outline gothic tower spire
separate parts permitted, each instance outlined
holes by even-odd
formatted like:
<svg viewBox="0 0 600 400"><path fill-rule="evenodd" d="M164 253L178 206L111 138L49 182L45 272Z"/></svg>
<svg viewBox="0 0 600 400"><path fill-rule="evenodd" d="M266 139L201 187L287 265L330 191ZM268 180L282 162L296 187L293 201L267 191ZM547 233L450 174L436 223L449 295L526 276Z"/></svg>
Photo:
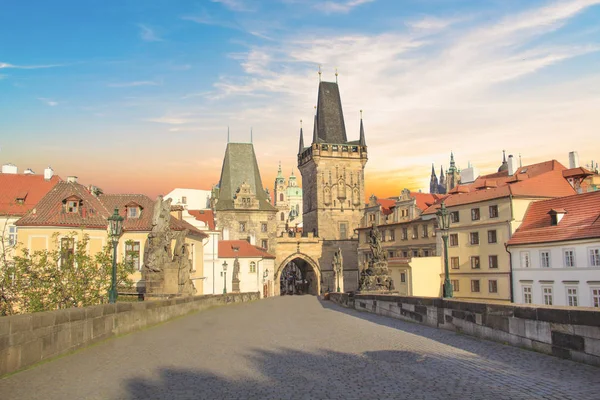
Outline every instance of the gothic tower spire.
<svg viewBox="0 0 600 400"><path fill-rule="evenodd" d="M364 111L360 110L361 117L360 120L360 135L359 144L362 146L366 146L366 142L365 137L363 122L363 115L362 117L363 112Z"/></svg>
<svg viewBox="0 0 600 400"><path fill-rule="evenodd" d="M304 149L303 130L302 125L302 119L300 122L301 125L299 143L299 155L302 154L302 153Z"/></svg>

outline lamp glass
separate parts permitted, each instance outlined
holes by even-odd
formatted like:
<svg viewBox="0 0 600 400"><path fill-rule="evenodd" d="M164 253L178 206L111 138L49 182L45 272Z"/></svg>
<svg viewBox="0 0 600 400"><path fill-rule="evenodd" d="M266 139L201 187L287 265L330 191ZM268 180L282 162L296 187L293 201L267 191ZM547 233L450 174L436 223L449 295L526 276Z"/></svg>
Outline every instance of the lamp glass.
<svg viewBox="0 0 600 400"><path fill-rule="evenodd" d="M113 215L112 215L108 218L110 230L110 234L113 240L117 240L121 236L122 230L123 216L122 218L119 214L118 208L115 208L114 211Z"/></svg>

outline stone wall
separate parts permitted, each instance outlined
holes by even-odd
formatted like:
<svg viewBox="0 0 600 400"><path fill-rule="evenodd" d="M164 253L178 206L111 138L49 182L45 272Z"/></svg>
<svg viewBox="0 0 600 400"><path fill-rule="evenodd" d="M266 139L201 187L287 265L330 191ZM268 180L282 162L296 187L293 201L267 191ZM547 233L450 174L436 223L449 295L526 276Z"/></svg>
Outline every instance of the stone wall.
<svg viewBox="0 0 600 400"><path fill-rule="evenodd" d="M0 317L0 376L25 368L39 362L89 345L118 335L127 333L183 315L210 307L257 300L260 295L255 293L198 296L133 303L106 304L83 308L76 308L4 317Z"/></svg>
<svg viewBox="0 0 600 400"><path fill-rule="evenodd" d="M600 366L600 310L589 308L534 306L458 300L447 300L439 298L407 297L388 295L357 295L353 296L343 293L329 293L330 300L345 307L432 326L517 346L593 365Z"/></svg>

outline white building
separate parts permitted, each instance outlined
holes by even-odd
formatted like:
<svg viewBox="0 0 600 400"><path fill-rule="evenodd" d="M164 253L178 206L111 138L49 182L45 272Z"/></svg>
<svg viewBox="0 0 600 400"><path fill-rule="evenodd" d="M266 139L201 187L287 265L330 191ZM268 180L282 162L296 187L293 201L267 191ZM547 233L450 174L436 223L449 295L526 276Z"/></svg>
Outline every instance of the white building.
<svg viewBox="0 0 600 400"><path fill-rule="evenodd" d="M192 210L203 210L210 209L210 204L211 190L190 189L184 188L174 188L171 192L164 196L164 199L172 199L172 205L182 205L186 208Z"/></svg>
<svg viewBox="0 0 600 400"><path fill-rule="evenodd" d="M221 264L219 267L220 279L216 286L218 286L222 294L225 281L227 288L227 293L236 292L260 292L261 298L273 296L274 291L273 277L275 270L275 256L268 253L263 249L259 247L251 245L248 241L242 240L223 240L219 242L219 260ZM235 274L236 262L239 266L238 278L239 282L237 285L233 280ZM222 269L225 263L227 265L225 273Z"/></svg>
<svg viewBox="0 0 600 400"><path fill-rule="evenodd" d="M520 227L507 243L507 249L511 255L511 260L514 303L518 303L566 306L600 307L600 191L599 191L531 203Z"/></svg>

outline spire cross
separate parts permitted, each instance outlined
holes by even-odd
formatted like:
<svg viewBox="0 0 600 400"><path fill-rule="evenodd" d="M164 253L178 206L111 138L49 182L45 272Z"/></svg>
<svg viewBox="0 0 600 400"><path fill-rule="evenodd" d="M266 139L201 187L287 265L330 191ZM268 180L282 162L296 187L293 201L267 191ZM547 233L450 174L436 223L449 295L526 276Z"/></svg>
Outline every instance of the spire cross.
<svg viewBox="0 0 600 400"><path fill-rule="evenodd" d="M227 134L227 143L231 142L230 141L230 129L228 125Z"/></svg>
<svg viewBox="0 0 600 400"><path fill-rule="evenodd" d="M361 108L360 113L360 118L363 119L363 111Z"/></svg>
<svg viewBox="0 0 600 400"><path fill-rule="evenodd" d="M319 82L321 82L321 77L322 73L321 69L321 65L320 64L318 68Z"/></svg>
<svg viewBox="0 0 600 400"><path fill-rule="evenodd" d="M338 83L338 71L337 66L335 70L336 84Z"/></svg>
<svg viewBox="0 0 600 400"><path fill-rule="evenodd" d="M300 121L301 129L302 127L302 118Z"/></svg>

